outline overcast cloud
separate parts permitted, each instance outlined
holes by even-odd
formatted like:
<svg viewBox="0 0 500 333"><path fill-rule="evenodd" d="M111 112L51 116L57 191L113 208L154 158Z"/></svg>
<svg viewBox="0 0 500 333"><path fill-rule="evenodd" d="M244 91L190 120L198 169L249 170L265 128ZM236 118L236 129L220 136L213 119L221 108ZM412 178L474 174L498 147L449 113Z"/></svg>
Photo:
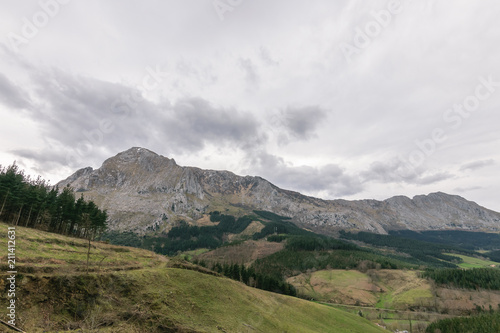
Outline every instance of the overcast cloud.
<svg viewBox="0 0 500 333"><path fill-rule="evenodd" d="M20 88L15 86L4 74L0 73L0 102L9 108L14 109L24 109L29 107L29 104L27 96L23 96L23 92Z"/></svg>
<svg viewBox="0 0 500 333"><path fill-rule="evenodd" d="M439 191L457 194L498 211L500 140L500 43L500 4L495 1L338 1L260 0L229 2L232 10L220 11L211 0L161 1L33 0L0 4L0 134L0 163L6 165L16 160L31 173L40 174L54 183L84 166L98 167L107 158L136 145L175 159L180 164L262 176L278 186L327 199L384 199L399 194L411 196Z"/></svg>

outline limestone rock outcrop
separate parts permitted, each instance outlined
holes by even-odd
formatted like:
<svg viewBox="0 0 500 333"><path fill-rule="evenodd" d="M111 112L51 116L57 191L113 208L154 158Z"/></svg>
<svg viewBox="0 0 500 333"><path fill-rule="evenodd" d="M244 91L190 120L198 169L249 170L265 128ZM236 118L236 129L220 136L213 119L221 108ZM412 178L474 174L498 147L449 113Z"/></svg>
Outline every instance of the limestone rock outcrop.
<svg viewBox="0 0 500 333"><path fill-rule="evenodd" d="M106 160L99 169L83 168L56 185L60 188L69 186L108 211L110 229L125 231L129 230L141 234L169 229L177 220L195 221L212 210L227 210L234 213L247 213L254 209L271 211L278 214L291 217L299 226L323 233L332 233L338 230L358 230L385 233L389 230L400 229L425 230L455 229L485 231L500 231L500 214L480 206L461 197L439 192L412 198L397 196L383 201L371 200L322 200L279 188L261 177L239 176L227 171L203 170L198 168L180 166L173 160L143 148L132 148Z"/></svg>

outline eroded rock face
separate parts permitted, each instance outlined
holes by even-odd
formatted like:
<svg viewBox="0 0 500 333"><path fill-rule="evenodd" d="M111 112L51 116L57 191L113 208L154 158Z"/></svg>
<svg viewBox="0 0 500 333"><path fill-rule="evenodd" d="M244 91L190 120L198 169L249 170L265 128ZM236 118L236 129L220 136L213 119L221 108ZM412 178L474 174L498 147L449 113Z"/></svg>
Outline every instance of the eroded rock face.
<svg viewBox="0 0 500 333"><path fill-rule="evenodd" d="M196 220L213 209L234 208L249 212L253 209L268 210L291 218L300 226L321 232L328 233L341 229L360 230L383 233L393 229L409 229L418 230L451 229L500 231L500 214L484 208L463 198L443 193L433 193L426 196L417 196L412 199L402 196L393 197L384 201L368 200L349 201L343 200L322 200L279 188L262 178L248 176L242 177L226 171L203 170L198 168L178 166L175 161L143 148L132 148L105 161L99 169L83 168L58 184L59 188L70 186L108 211L110 229L129 230L139 233L168 229L177 219Z"/></svg>

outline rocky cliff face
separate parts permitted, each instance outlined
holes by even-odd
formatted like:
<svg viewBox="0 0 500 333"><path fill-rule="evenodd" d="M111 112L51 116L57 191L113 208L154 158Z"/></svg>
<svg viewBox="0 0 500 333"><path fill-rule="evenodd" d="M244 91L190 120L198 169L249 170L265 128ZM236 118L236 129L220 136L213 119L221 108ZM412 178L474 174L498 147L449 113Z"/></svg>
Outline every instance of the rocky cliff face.
<svg viewBox="0 0 500 333"><path fill-rule="evenodd" d="M393 229L410 229L417 230L450 229L500 231L500 214L484 208L461 197L438 193L410 198L399 196L382 201L370 200L351 201L341 200L322 200L279 188L259 177L242 177L226 171L203 170L198 168L178 166L175 161L143 148L132 148L105 161L99 169L84 168L59 183L59 188L70 186L108 211L110 218L109 225L112 230L130 230L140 233L167 229L180 219L195 221L212 210L227 210L234 214L247 213L253 209L266 210L290 217L300 226L329 234L339 229L360 230L383 233Z"/></svg>

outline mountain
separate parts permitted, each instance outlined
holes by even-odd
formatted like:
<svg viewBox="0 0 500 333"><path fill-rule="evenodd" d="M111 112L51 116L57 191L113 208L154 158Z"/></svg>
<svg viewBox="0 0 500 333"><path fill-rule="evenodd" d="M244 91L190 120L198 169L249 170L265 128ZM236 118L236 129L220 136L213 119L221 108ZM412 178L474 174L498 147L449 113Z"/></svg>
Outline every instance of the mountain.
<svg viewBox="0 0 500 333"><path fill-rule="evenodd" d="M239 176L227 171L202 170L198 168L180 166L173 160L143 148L134 147L106 160L99 169L83 168L56 185L60 188L69 186L108 211L110 230L130 230L140 234L168 229L178 220L196 221L212 210L228 211L234 214L247 213L254 209L271 211L292 218L297 225L320 233L331 234L341 229L369 231L383 234L390 230L406 229L423 230L457 229L483 231L500 231L500 214L460 197L439 192L410 198L403 196L397 196L383 201L371 200L323 200L279 188L261 177Z"/></svg>

